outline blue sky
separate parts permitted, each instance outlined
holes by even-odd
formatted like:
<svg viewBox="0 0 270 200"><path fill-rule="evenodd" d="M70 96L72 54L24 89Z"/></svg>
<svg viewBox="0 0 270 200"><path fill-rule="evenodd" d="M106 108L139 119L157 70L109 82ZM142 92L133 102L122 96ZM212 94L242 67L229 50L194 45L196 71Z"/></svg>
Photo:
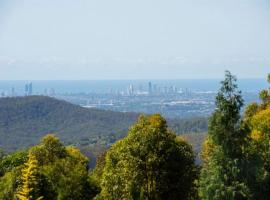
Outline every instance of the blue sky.
<svg viewBox="0 0 270 200"><path fill-rule="evenodd" d="M240 78L264 78L270 70L270 0L142 0L13 0L0 0L0 79L59 79L164 79L219 78L223 77L224 70L229 69Z"/></svg>

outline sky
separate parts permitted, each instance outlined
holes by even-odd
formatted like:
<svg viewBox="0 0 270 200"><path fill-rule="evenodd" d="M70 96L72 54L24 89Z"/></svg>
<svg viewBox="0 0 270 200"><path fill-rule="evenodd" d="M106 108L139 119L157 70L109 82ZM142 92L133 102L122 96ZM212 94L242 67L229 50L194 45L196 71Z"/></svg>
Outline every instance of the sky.
<svg viewBox="0 0 270 200"><path fill-rule="evenodd" d="M0 80L67 80L120 79L199 79L222 78L225 70L229 70L240 78L265 78L270 71L270 0L112 0L0 0Z"/></svg>

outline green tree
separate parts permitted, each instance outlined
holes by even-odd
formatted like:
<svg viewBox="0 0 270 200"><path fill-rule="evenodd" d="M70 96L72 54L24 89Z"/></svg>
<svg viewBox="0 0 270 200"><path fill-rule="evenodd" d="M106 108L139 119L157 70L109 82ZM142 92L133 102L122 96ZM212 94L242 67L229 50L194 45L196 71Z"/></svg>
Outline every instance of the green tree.
<svg viewBox="0 0 270 200"><path fill-rule="evenodd" d="M269 142L270 138L270 106L269 108L270 103L269 99L270 89L264 90L260 93L261 100L262 100L261 104L255 103L250 104L247 108L245 112L244 120L248 126L250 130L250 141L249 139L250 152L257 157L256 161L256 165L258 169L260 169L256 175L256 179L257 184L256 191L256 195L254 199L270 199L270 146ZM270 73L268 76L268 81L270 84Z"/></svg>
<svg viewBox="0 0 270 200"><path fill-rule="evenodd" d="M5 175L0 178L0 199L3 200L14 200L16 198L15 195L14 196L17 186L18 179L17 175L19 175L12 171L10 172L5 173Z"/></svg>
<svg viewBox="0 0 270 200"><path fill-rule="evenodd" d="M88 171L88 160L80 151L80 150L74 147L65 147L60 141L60 140L53 135L49 134L42 139L40 144L33 147L29 150L31 154L35 155L37 159L41 175L42 184L39 188L44 199L53 200L74 200L72 199L81 200L87 200L94 196L92 193L97 194L91 189L94 187L89 180Z"/></svg>
<svg viewBox="0 0 270 200"><path fill-rule="evenodd" d="M200 179L200 184L199 193L201 198L207 200L238 200L251 199L252 193L248 183L249 176L248 172L248 161L245 154L245 149L248 132L241 125L241 118L240 114L243 104L243 100L241 96L241 92L237 89L236 79L230 72L226 71L225 76L225 80L221 82L222 85L216 99L216 109L209 121L208 143L212 146L206 149L209 151L206 153L207 157L203 166Z"/></svg>
<svg viewBox="0 0 270 200"><path fill-rule="evenodd" d="M269 199L270 197L270 143L269 145L270 137L270 108L266 108L268 109L262 110L260 111L253 116L250 123L251 129L251 135L252 141L251 139L251 144L255 152L259 154L260 158L259 163L258 161L257 165L261 164L261 169L264 171L260 174L263 174L257 178L261 178L262 182L260 183L262 183L258 189L258 193L260 193L262 197L261 199Z"/></svg>
<svg viewBox="0 0 270 200"><path fill-rule="evenodd" d="M65 147L60 141L57 137L52 134L48 134L41 139L41 143L39 145L35 146L34 146L30 149L31 153L35 155L35 156L38 161L39 165L48 165L54 162L58 159L65 158L67 153Z"/></svg>
<svg viewBox="0 0 270 200"><path fill-rule="evenodd" d="M28 153L25 151L19 151L9 154L3 154L2 158L0 161L0 199L3 200L12 200L16 198L15 195L18 185L20 185L21 181L21 170L24 166L24 163L27 162L28 158Z"/></svg>
<svg viewBox="0 0 270 200"><path fill-rule="evenodd" d="M34 155L30 154L29 157L28 161L25 165L25 168L21 171L23 172L22 177L22 185L16 195L18 199L23 200L40 200L44 198L40 195L39 183L40 185L40 175L38 169L38 163Z"/></svg>
<svg viewBox="0 0 270 200"><path fill-rule="evenodd" d="M268 105L266 104L269 104L270 100L270 94L269 90L262 90L259 95L260 99L262 100L262 104L264 107Z"/></svg>
<svg viewBox="0 0 270 200"><path fill-rule="evenodd" d="M191 199L196 194L194 182L197 176L197 170L194 161L194 155L191 146L186 143L183 139L178 138L175 134L168 130L166 121L158 114L147 117L141 116L136 124L131 128L127 137L114 144L108 152L106 156L106 161L101 184L102 189L100 194L96 199L145 199L149 200L170 199L170 200L177 199Z"/></svg>
<svg viewBox="0 0 270 200"><path fill-rule="evenodd" d="M0 161L0 176L2 176L6 173L11 171L17 167L22 166L26 161L27 163L28 156L28 152L26 151L16 151L16 152L6 155L4 155Z"/></svg>
<svg viewBox="0 0 270 200"><path fill-rule="evenodd" d="M90 183L91 183L94 196L95 196L100 193L101 189L101 184L102 174L103 174L106 162L106 156L107 152L106 151L102 153L98 156L96 163L96 165L94 169L90 171L89 178ZM94 186L96 187L93 187Z"/></svg>
<svg viewBox="0 0 270 200"><path fill-rule="evenodd" d="M79 200L90 199L91 195L91 189L92 187L88 179L88 167L87 169L88 159L81 154L79 150L73 147L65 147L66 155L64 158L57 159L52 163L42 166L42 173L46 178L47 182L44 190L47 196L45 197L48 199L55 199L59 200L74 199ZM51 191L50 191L46 188L51 188ZM47 194L50 193L50 195Z"/></svg>

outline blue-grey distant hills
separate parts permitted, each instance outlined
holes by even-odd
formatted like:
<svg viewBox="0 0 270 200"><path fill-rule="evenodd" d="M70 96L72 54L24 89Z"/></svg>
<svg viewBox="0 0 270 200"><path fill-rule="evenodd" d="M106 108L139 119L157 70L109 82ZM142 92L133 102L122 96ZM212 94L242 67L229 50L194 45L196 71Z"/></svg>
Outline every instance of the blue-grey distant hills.
<svg viewBox="0 0 270 200"><path fill-rule="evenodd" d="M96 144L109 145L126 135L129 126L135 122L139 115L138 113L127 113L108 111L91 108L85 108L60 100L44 96L28 96L26 97L0 98L0 148L7 152L29 147L37 143L41 137L49 133L53 133L60 137L65 143L75 145L81 147L94 145ZM173 119L168 120L171 128L179 133L202 132L207 130L207 120L203 118L195 118L193 119L187 119L183 120Z"/></svg>

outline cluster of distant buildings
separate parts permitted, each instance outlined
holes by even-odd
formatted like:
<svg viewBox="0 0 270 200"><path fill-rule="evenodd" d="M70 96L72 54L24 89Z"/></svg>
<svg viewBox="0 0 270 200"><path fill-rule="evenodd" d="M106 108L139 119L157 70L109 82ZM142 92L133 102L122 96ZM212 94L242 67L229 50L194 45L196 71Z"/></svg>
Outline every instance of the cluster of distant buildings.
<svg viewBox="0 0 270 200"><path fill-rule="evenodd" d="M15 89L15 87L12 87L10 92L4 91L1 92L1 97L10 97L21 96L21 95L29 96L33 95L33 84L31 81L30 83L26 83L24 87L24 91L22 95L20 92L20 95Z"/></svg>
<svg viewBox="0 0 270 200"><path fill-rule="evenodd" d="M152 95L169 94L189 93L190 93L190 90L188 89L183 90L182 88L177 88L177 87L173 85L174 86L166 86L162 87L157 85L158 84L152 84L152 82L148 82L148 89L146 90L144 90L142 86L139 86L138 89L135 89L134 85L130 84L127 90L126 94L130 96L135 95L143 95L141 94ZM123 91L122 93L124 93Z"/></svg>
<svg viewBox="0 0 270 200"><path fill-rule="evenodd" d="M32 82L25 84L25 96L29 96L33 94L33 86Z"/></svg>
<svg viewBox="0 0 270 200"><path fill-rule="evenodd" d="M33 83L31 82L24 84L24 89L22 90L16 90L16 88L15 87L11 87L11 90L7 91L3 91L0 93L0 97L8 97L25 96L30 96L36 94L38 95L53 96L55 95L55 88L45 89L43 93L37 93L39 92L34 93L33 90Z"/></svg>
<svg viewBox="0 0 270 200"><path fill-rule="evenodd" d="M104 92L104 94L108 94L124 96L128 96L147 95L167 95L188 94L192 93L190 89L186 89L178 88L174 85L168 86L153 84L153 83L149 81L147 85L138 85L134 86L133 84L126 86L126 89L120 90L119 89L115 90L112 87L108 93ZM33 82L29 82L24 85L24 89L16 90L16 88L12 86L11 90L7 91L7 90L0 93L1 97L5 97L26 96L30 96L35 94L38 95L53 96L57 95L54 88L46 88L43 92L38 90L36 90L34 94L33 89ZM90 93L81 92L79 94L88 94ZM70 94L77 95L76 93L68 93ZM92 93L95 94L95 92Z"/></svg>

